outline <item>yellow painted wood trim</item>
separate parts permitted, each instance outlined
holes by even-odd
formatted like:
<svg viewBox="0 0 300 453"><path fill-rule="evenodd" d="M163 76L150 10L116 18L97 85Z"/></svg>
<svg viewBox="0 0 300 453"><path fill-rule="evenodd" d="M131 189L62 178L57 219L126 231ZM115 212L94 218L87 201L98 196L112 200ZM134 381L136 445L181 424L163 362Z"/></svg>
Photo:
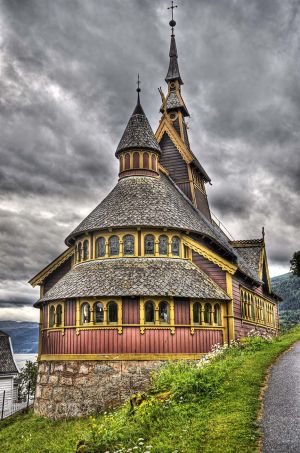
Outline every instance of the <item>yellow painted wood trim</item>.
<svg viewBox="0 0 300 453"><path fill-rule="evenodd" d="M205 353L192 354L170 353L162 353L160 354L60 354L42 354L38 357L38 361L105 361L152 361L179 360L197 360L201 358Z"/></svg>
<svg viewBox="0 0 300 453"><path fill-rule="evenodd" d="M60 255L47 266L42 270L35 276L30 280L29 279L29 284L31 284L33 288L34 287L41 284L45 279L47 277L66 261L67 259L73 255L75 250L75 246L72 246Z"/></svg>
<svg viewBox="0 0 300 453"><path fill-rule="evenodd" d="M237 270L237 266L235 264L231 263L218 255L211 250L187 236L182 236L182 240L184 244L195 251L201 255L205 258L217 265L223 270L233 275L236 271Z"/></svg>
<svg viewBox="0 0 300 453"><path fill-rule="evenodd" d="M174 144L185 161L187 163L188 163L192 162L194 158L191 154L183 141L166 116L164 116L155 134L157 141L160 142L164 133L166 132L171 140Z"/></svg>

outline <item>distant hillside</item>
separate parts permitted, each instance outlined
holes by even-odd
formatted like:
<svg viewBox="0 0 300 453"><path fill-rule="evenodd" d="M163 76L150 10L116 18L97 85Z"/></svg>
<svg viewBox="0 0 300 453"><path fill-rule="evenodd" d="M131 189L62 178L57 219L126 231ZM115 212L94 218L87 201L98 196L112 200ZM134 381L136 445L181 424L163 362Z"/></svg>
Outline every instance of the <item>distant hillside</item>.
<svg viewBox="0 0 300 453"><path fill-rule="evenodd" d="M3 321L0 321L0 329L10 335L11 337L14 353L37 353L38 349L38 323L30 322Z"/></svg>
<svg viewBox="0 0 300 453"><path fill-rule="evenodd" d="M284 301L279 304L279 308L282 327L290 327L294 324L300 322L300 277L295 277L292 273L288 273L283 275L275 277L271 279L272 287L275 293L281 296Z"/></svg>

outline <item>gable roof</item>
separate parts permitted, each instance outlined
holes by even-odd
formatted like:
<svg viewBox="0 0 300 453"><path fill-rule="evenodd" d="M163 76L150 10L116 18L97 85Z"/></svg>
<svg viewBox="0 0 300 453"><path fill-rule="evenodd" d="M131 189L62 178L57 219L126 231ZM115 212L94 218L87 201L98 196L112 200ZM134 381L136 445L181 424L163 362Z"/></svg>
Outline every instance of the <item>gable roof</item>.
<svg viewBox="0 0 300 453"><path fill-rule="evenodd" d="M101 297L108 296L159 296L172 296L196 298L225 300L229 300L227 294L200 269L194 264L188 260L169 258L117 258L113 259L91 261L77 265L51 288L34 306L38 306L41 302L66 298L93 296Z"/></svg>
<svg viewBox="0 0 300 453"><path fill-rule="evenodd" d="M43 281L66 261L74 255L75 251L74 246L71 246L62 253L49 264L35 275L35 276L30 279L28 283L32 285L33 288L37 285L41 284Z"/></svg>
<svg viewBox="0 0 300 453"><path fill-rule="evenodd" d="M252 270L257 275L261 278L260 271L261 258L262 248L264 247L264 243L263 239L254 239L250 240L231 241L231 245L244 260Z"/></svg>
<svg viewBox="0 0 300 453"><path fill-rule="evenodd" d="M14 360L13 354L12 347L9 335L2 331L0 331L0 375L4 375L17 374L19 373L17 366Z"/></svg>

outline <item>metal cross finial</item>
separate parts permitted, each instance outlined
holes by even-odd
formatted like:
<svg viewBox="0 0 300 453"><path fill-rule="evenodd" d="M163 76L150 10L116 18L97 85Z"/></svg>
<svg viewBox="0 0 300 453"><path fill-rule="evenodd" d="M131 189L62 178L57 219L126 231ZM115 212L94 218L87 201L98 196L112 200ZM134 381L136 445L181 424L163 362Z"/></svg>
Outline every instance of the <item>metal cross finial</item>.
<svg viewBox="0 0 300 453"><path fill-rule="evenodd" d="M166 9L171 9L172 17L171 22L170 20L169 24L172 28L172 34L174 34L174 28L176 24L175 20L174 19L174 8L177 8L178 6L174 4L173 0L171 2L171 6Z"/></svg>

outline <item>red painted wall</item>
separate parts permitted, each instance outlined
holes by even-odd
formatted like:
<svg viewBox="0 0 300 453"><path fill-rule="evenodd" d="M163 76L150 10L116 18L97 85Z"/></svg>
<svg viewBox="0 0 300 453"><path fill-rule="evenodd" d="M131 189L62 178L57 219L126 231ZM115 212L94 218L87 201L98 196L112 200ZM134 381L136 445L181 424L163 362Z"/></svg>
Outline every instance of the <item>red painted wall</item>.
<svg viewBox="0 0 300 453"><path fill-rule="evenodd" d="M223 343L222 330L196 330L192 336L189 328L177 328L174 335L170 334L170 330L145 330L144 334L139 333L141 329L134 327L123 328L123 333L118 335L117 330L97 330L81 331L78 336L75 329L66 329L64 335L59 332L50 332L48 337L44 332L42 344L42 354L110 354L133 353L197 353L208 352L215 343Z"/></svg>
<svg viewBox="0 0 300 453"><path fill-rule="evenodd" d="M123 324L139 324L140 322L140 315L139 300L136 298L123 298L122 305L123 309L122 310L122 314Z"/></svg>
<svg viewBox="0 0 300 453"><path fill-rule="evenodd" d="M190 307L189 300L185 299L179 300L181 299L175 299L174 304L174 310L175 324L189 324L191 323L190 318Z"/></svg>
<svg viewBox="0 0 300 453"><path fill-rule="evenodd" d="M226 273L218 266L197 253L193 251L192 259L195 264L207 274L208 274L210 278L216 282L220 287L226 291Z"/></svg>

